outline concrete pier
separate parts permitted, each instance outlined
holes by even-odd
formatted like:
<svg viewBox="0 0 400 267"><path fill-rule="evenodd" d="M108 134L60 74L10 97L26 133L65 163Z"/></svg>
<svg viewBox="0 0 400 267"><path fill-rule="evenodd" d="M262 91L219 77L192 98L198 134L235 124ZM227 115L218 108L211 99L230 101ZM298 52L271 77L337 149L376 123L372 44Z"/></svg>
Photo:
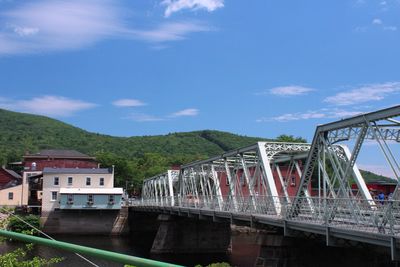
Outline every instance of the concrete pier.
<svg viewBox="0 0 400 267"><path fill-rule="evenodd" d="M158 216L160 224L152 246L151 253L157 254L164 253L226 253L230 245L230 233L231 235L230 223L216 223L211 221L195 220L169 215L162 214Z"/></svg>
<svg viewBox="0 0 400 267"><path fill-rule="evenodd" d="M44 231L49 234L55 234L100 235L124 235L129 233L128 212L128 208L123 208L120 210L56 210L46 213L42 213L40 220Z"/></svg>

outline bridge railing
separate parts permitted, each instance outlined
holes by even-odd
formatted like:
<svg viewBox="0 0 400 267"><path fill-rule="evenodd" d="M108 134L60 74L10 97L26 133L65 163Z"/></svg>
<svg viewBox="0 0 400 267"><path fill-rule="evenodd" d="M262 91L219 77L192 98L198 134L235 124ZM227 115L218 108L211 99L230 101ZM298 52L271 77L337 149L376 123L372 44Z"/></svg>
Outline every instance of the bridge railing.
<svg viewBox="0 0 400 267"><path fill-rule="evenodd" d="M372 205L370 200L343 198L328 198L326 199L312 198L312 205L309 205L309 199L305 198L301 198L296 207L290 207L296 210L296 214L285 219L295 221L300 221L304 223L325 225L338 228L343 228L349 230L361 231L385 234L394 235L400 235L400 203L398 200L394 201L390 200L374 201Z"/></svg>
<svg viewBox="0 0 400 267"><path fill-rule="evenodd" d="M296 221L308 224L322 225L350 230L400 236L400 200L378 200L372 201L359 198L329 198L307 197L298 198L298 202L289 201L282 197L261 196L247 197L240 197L236 196L234 199L229 196L197 197L186 196L169 197L150 199L143 199L129 204L133 206L182 207L183 208L202 209L259 215L272 216L276 218L291 221ZM280 210L276 209L278 203Z"/></svg>

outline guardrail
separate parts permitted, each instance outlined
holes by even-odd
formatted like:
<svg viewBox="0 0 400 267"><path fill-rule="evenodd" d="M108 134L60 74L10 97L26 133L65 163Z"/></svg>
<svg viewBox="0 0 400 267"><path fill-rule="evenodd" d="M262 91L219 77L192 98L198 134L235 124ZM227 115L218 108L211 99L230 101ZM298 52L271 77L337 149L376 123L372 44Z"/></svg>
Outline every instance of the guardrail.
<svg viewBox="0 0 400 267"><path fill-rule="evenodd" d="M189 196L182 197L176 196L174 197L168 197L149 199L136 200L128 203L129 206L170 207L176 207L225 211L244 214L255 215L264 215L287 221L300 222L307 224L321 225L338 228L351 229L355 231L362 231L372 233L376 233L393 236L400 236L400 200L367 200L359 198L329 198L307 197L298 198L297 202L280 197L261 196L249 197L240 197L236 196L234 200L228 196L197 197ZM277 202L280 206L280 211L275 209Z"/></svg>

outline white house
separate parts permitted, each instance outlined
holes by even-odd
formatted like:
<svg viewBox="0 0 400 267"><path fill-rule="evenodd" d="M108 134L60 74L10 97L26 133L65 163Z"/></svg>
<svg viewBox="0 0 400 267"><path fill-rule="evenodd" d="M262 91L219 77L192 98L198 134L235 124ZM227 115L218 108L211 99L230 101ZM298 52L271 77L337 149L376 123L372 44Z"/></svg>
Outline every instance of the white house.
<svg viewBox="0 0 400 267"><path fill-rule="evenodd" d="M121 200L123 192L123 188L114 188L114 173L113 169L103 168L51 168L47 167L43 169L42 213L50 212L56 209L62 210L67 209L83 210L88 209L121 209Z"/></svg>

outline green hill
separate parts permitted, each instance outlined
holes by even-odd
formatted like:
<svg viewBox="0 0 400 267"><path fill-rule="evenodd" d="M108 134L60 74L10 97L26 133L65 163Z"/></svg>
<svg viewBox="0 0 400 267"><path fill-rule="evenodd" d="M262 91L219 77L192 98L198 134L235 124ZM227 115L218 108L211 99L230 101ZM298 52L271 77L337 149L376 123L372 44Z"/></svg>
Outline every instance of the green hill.
<svg viewBox="0 0 400 267"><path fill-rule="evenodd" d="M141 157L146 153L158 153L162 155L178 154L204 156L205 157L213 155L229 150L254 143L265 138L261 138L241 136L225 132L207 130L183 133L171 133L167 135L127 137L116 137L89 132L54 119L42 116L13 112L0 109L0 160L3 164L8 160L14 160L19 159L26 151L33 152L43 149L58 148L75 149L87 154L92 155L101 152L107 152L114 153L127 158Z"/></svg>
<svg viewBox="0 0 400 267"><path fill-rule="evenodd" d="M163 172L172 165L178 165L219 154L226 151L249 145L261 140L269 140L264 138L243 136L221 131L208 130L179 133L172 133L165 135L149 136L117 137L89 132L54 119L43 116L21 113L0 109L0 163L5 164L12 161L20 161L25 152L34 152L44 149L74 149L92 156L96 156L103 166L116 165L117 184L122 185L126 179L139 183L144 178ZM303 138L281 135L276 140L305 142ZM365 173L369 180L383 180L387 177L379 176L369 172Z"/></svg>
<svg viewBox="0 0 400 267"><path fill-rule="evenodd" d="M242 136L226 132L207 130L182 133L172 133L165 135L149 136L117 137L89 132L54 119L43 116L21 113L0 109L0 164L15 161L20 161L22 156L27 152L33 153L42 149L74 149L95 157L105 166L115 164L116 168L118 181L129 179L139 180L163 171L173 165L177 165L219 154L225 151L252 144L260 140L268 140L264 138ZM295 141L306 141L303 139L290 137Z"/></svg>
<svg viewBox="0 0 400 267"><path fill-rule="evenodd" d="M373 182L390 183L396 184L396 180L390 178L377 174L370 172L371 171L360 170L361 173L366 183Z"/></svg>

